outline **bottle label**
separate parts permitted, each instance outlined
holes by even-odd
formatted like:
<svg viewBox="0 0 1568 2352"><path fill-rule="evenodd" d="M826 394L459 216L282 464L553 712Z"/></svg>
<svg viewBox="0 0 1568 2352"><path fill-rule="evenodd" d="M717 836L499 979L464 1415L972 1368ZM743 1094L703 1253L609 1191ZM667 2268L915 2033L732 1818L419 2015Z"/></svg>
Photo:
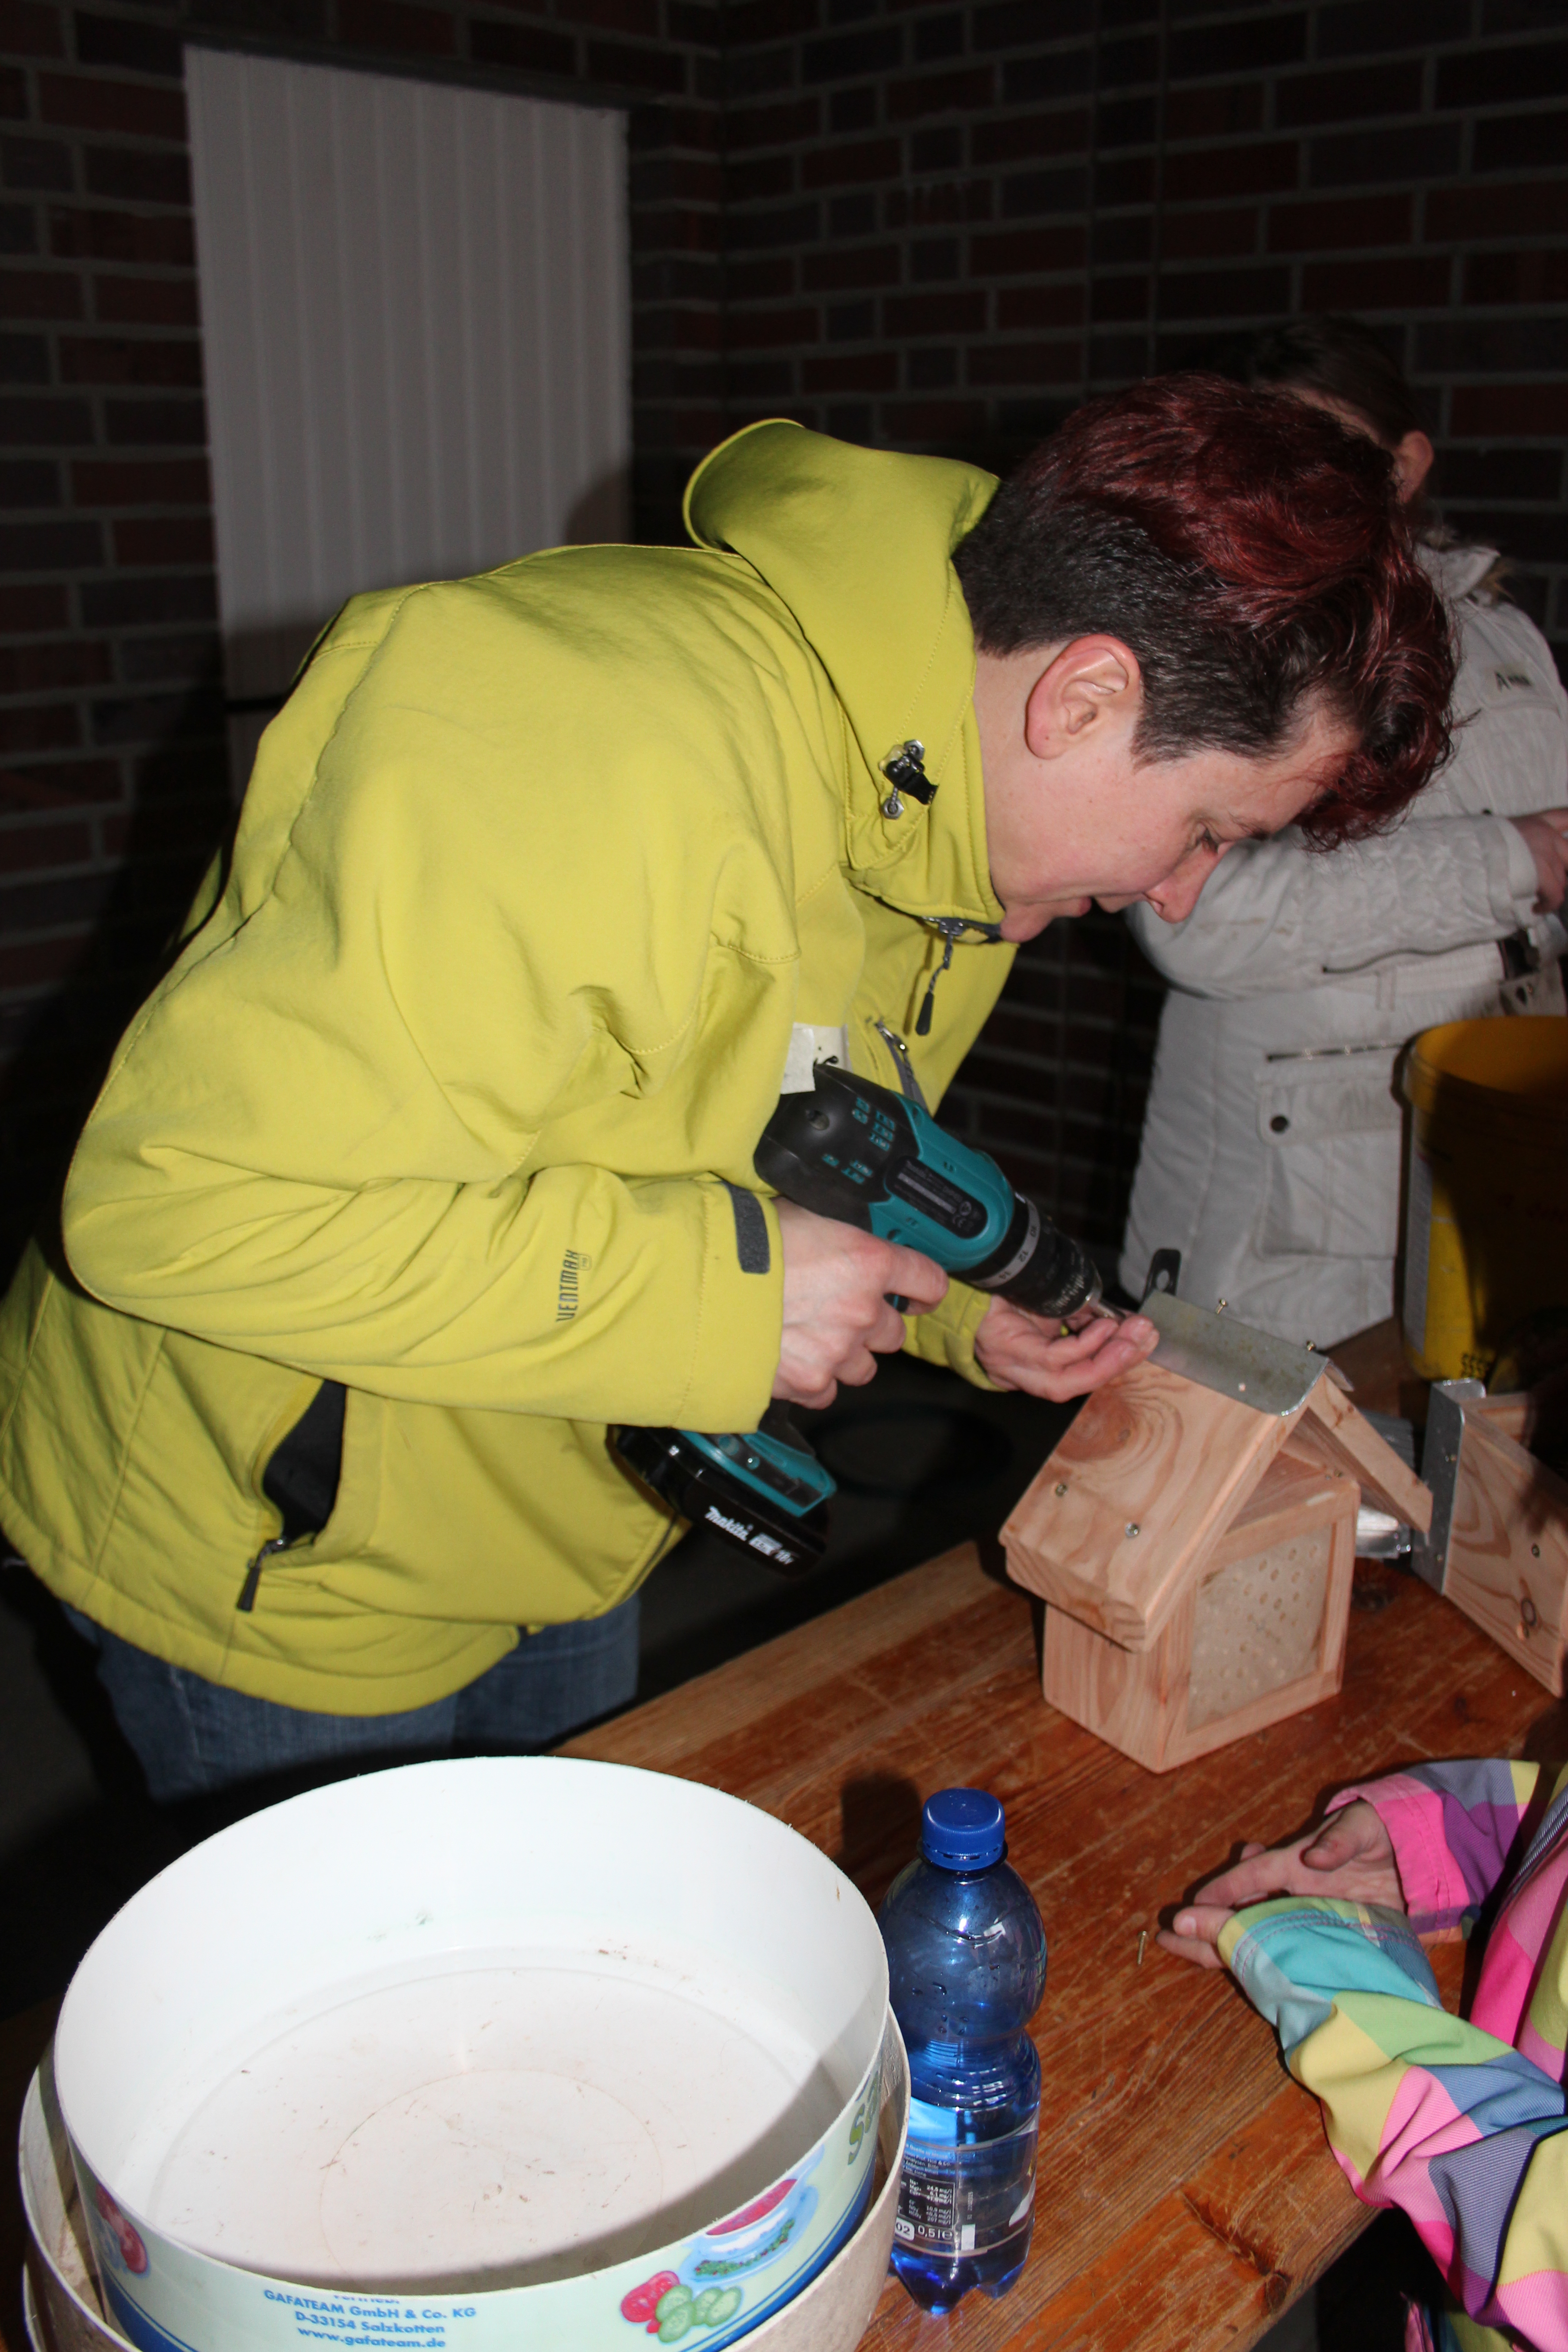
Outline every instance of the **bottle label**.
<svg viewBox="0 0 1568 2352"><path fill-rule="evenodd" d="M1014 2236L1027 2223L1034 2202L1038 2117L998 2138L974 2142L959 2140L957 2111L911 2099L909 2134L902 2166L894 2230L896 2240L911 2249L943 2255L983 2254Z"/></svg>

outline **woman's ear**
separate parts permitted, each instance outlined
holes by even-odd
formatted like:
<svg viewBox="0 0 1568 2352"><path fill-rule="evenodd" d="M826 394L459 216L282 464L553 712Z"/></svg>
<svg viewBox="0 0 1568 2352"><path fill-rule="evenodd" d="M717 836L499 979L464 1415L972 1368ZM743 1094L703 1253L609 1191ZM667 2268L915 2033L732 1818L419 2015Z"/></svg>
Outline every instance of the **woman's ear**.
<svg viewBox="0 0 1568 2352"><path fill-rule="evenodd" d="M1405 435L1391 451L1401 504L1409 505L1418 496L1434 463L1435 452L1430 438L1418 428Z"/></svg>
<svg viewBox="0 0 1568 2352"><path fill-rule="evenodd" d="M1141 673L1135 656L1121 641L1102 634L1073 639L1058 653L1030 689L1026 702L1024 733L1026 747L1036 759L1056 759L1085 740L1109 716L1128 707L1135 719Z"/></svg>

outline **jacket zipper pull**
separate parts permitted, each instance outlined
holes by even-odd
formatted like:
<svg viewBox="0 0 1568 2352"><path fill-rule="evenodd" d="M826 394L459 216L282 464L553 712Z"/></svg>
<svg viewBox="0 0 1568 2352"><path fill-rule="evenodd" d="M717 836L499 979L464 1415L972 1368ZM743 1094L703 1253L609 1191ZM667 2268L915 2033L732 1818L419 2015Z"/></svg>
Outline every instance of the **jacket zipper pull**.
<svg viewBox="0 0 1568 2352"><path fill-rule="evenodd" d="M253 1612L264 1565L270 1557L288 1548L288 1538L280 1534L264 1543L248 1564L247 1575L236 1605L238 1612L247 1613Z"/></svg>
<svg viewBox="0 0 1568 2352"><path fill-rule="evenodd" d="M923 1037L930 1034L932 1019L935 990L938 981L951 965L955 941L955 934L950 928L943 930L944 949L942 961L931 976L919 1012L916 1024L916 1035Z"/></svg>
<svg viewBox="0 0 1568 2352"><path fill-rule="evenodd" d="M872 1025L886 1045L893 1060L901 1093L929 1113L929 1108L904 1039L879 1016L872 1016Z"/></svg>

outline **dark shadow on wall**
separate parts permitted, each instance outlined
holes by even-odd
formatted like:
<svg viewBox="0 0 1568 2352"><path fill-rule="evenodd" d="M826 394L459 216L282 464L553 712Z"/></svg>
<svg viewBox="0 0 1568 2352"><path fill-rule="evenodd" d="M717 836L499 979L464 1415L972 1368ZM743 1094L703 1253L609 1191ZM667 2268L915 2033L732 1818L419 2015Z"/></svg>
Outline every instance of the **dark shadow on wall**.
<svg viewBox="0 0 1568 2352"><path fill-rule="evenodd" d="M991 1017L957 1074L942 1108L943 1122L994 1155L1011 1178L1070 1233L1094 1247L1115 1251L1121 1242L1138 1153L1164 989L1121 918L1096 913L1057 922L1020 950Z"/></svg>
<svg viewBox="0 0 1568 2352"><path fill-rule="evenodd" d="M1085 1240L1112 1247L1120 1244L1137 1161L1165 985L1141 951L1123 918L1098 912L1074 925L1073 984L1095 1008L1098 1028L1070 1084L1071 1127L1065 1157L1070 1161L1081 1157L1085 1166L1084 1200L1093 1207L1083 1230Z"/></svg>
<svg viewBox="0 0 1568 2352"><path fill-rule="evenodd" d="M70 1150L120 1036L167 962L195 887L232 827L221 684L216 665L187 695L164 739L136 757L127 837L120 865L101 877L94 926L66 978L27 1015L19 1044L0 1077L0 1278L6 1278L28 1235L41 1223L51 1223ZM80 803L58 791L46 768L0 778L0 806L77 814ZM21 919L38 929L47 924L46 885L16 894Z"/></svg>

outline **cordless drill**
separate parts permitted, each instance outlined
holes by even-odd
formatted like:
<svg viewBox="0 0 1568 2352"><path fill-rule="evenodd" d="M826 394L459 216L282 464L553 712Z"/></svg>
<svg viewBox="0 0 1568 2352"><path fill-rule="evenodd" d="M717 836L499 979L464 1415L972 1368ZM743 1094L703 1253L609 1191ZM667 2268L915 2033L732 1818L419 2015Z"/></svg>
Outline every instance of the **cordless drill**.
<svg viewBox="0 0 1568 2352"><path fill-rule="evenodd" d="M783 1095L753 1156L756 1173L784 1199L920 1252L965 1282L1044 1317L1066 1318L1098 1305L1101 1285L1087 1252L1051 1224L1034 1202L1016 1192L992 1158L946 1133L921 1106L833 1064L818 1064L812 1090ZM611 1446L640 1480L678 1512L786 1574L803 1574L824 1554L834 1481L777 1404L753 1433L714 1434L674 1428L611 1430Z"/></svg>

